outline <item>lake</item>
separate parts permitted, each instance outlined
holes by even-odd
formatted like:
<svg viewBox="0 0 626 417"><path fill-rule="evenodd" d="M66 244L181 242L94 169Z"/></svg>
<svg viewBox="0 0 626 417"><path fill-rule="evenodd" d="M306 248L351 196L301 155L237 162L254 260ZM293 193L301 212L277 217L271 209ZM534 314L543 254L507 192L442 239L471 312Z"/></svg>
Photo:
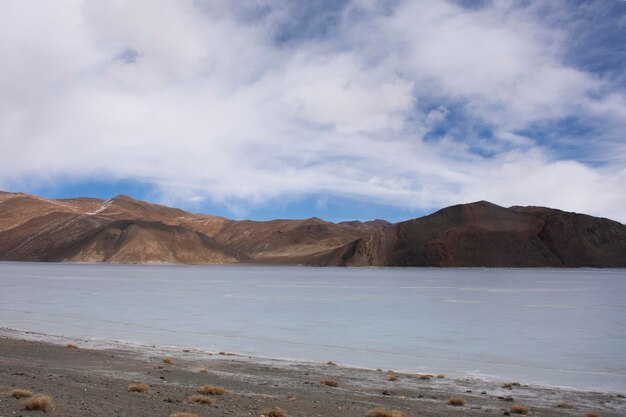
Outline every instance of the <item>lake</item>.
<svg viewBox="0 0 626 417"><path fill-rule="evenodd" d="M450 376L474 376L527 383L613 391L626 390L626 269L532 269L328 268L253 266L177 266L99 265L35 263L0 263L0 327L88 338L228 351L262 357L335 362L345 365L410 372L443 373Z"/></svg>

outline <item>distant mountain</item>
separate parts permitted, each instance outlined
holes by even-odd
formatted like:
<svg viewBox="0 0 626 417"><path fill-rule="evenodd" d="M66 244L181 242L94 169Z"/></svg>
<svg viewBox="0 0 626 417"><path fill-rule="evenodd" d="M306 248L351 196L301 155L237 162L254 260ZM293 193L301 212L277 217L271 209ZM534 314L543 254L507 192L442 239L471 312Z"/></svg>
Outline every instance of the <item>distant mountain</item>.
<svg viewBox="0 0 626 417"><path fill-rule="evenodd" d="M541 207L517 207L505 208L486 202L480 202L449 207L427 216L394 224L382 220L333 223L316 218L301 220L235 221L220 217L194 213L140 201L121 195L106 201L90 198L51 200L25 194L0 192L0 260L141 263L187 263L191 264L251 262L256 263L343 266L564 267L626 267L626 226L610 220Z"/></svg>
<svg viewBox="0 0 626 417"><path fill-rule="evenodd" d="M384 230L354 241L311 260L309 264L352 266L425 266L460 267L626 267L626 225L606 219L541 207L517 207L505 208L483 201L474 203L448 207L433 214L416 219L398 223Z"/></svg>

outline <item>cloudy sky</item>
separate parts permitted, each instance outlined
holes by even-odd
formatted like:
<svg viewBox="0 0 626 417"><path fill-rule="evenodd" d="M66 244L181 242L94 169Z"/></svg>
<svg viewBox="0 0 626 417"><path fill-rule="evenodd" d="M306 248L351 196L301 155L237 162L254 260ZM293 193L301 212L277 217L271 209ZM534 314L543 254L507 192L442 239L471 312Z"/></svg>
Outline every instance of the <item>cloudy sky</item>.
<svg viewBox="0 0 626 417"><path fill-rule="evenodd" d="M542 205L608 217L626 222L626 2L619 0L343 0L248 0L147 0L143 1L57 0L4 0L0 8L0 189L33 193L57 198L87 195L107 198L122 193L187 209L238 218L310 217L315 215L330 220L381 218L401 221L453 204L485 199L501 205Z"/></svg>

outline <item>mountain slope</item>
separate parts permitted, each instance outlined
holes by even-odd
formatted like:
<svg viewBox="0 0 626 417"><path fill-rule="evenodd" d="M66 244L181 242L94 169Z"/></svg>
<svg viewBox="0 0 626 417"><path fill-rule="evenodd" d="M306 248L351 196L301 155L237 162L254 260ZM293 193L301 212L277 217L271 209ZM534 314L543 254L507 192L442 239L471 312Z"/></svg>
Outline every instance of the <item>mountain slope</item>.
<svg viewBox="0 0 626 417"><path fill-rule="evenodd" d="M107 200L86 198L51 200L19 193L0 193L0 260L142 263L226 263L241 262L349 266L552 267L626 267L626 226L611 220L541 207L501 207L484 201L448 207L430 215L394 224L383 221L333 223L314 218L302 220L234 221L220 217L190 212L120 196Z"/></svg>
<svg viewBox="0 0 626 417"><path fill-rule="evenodd" d="M248 260L247 256L225 247L199 231L181 226L185 221L197 224L201 230L219 230L228 220L218 217L199 215L139 201L125 196L119 196L106 201L91 199L49 200L17 193L1 193L0 198L0 259L26 261L68 261L138 263L155 262L180 263L228 263Z"/></svg>
<svg viewBox="0 0 626 417"><path fill-rule="evenodd" d="M355 239L365 236L373 230L380 230L390 225L385 221L360 222L338 225L317 219L299 220L280 220L265 222L242 221L238 222L220 217L188 212L182 210L140 201L121 195L105 201L85 198L62 200L50 200L19 193L0 193L0 260L62 261L141 263L148 262L191 263L220 263L248 261L278 263L304 263L313 254L340 246Z"/></svg>
<svg viewBox="0 0 626 417"><path fill-rule="evenodd" d="M357 240L311 259L310 264L325 265L378 266L503 267L507 266L520 267L626 267L626 226L611 220L539 207L514 207L507 209L484 201L475 203L449 207L425 217L398 223L385 230Z"/></svg>

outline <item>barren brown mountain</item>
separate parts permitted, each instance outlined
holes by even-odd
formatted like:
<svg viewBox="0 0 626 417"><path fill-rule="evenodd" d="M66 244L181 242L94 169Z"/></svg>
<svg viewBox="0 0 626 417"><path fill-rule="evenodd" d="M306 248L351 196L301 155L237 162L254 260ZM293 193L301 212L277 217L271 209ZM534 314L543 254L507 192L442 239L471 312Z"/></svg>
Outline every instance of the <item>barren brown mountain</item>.
<svg viewBox="0 0 626 417"><path fill-rule="evenodd" d="M372 266L507 267L626 267L626 225L606 219L541 207L518 207L504 208L485 201L473 203L448 207L428 216L395 224L387 229L350 243L311 260L310 264L327 265Z"/></svg>
<svg viewBox="0 0 626 417"><path fill-rule="evenodd" d="M626 226L610 220L540 207L517 207L505 208L486 202L453 206L424 217L395 224L384 221L330 223L317 218L302 220L236 221L139 201L126 196L118 196L109 200L86 198L51 200L19 193L0 193L0 260L141 263L233 263L238 262L354 266L479 266L502 267L575 266L626 267Z"/></svg>

